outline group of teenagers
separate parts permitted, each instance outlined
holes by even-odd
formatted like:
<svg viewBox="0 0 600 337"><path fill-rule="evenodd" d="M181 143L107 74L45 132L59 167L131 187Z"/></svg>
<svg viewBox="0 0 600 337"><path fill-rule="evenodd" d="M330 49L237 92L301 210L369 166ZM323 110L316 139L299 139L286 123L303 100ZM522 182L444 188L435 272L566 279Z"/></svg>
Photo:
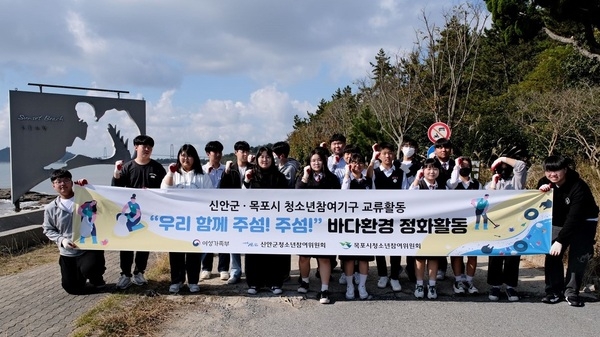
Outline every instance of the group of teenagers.
<svg viewBox="0 0 600 337"><path fill-rule="evenodd" d="M116 161L111 185L131 188L240 189L360 189L437 190L441 189L514 190L524 189L527 177L527 163L513 158L499 157L490 165L494 173L490 182L483 184L472 177L473 163L469 157L452 158L453 146L449 139L441 138L435 142L433 155L422 160L416 141L404 138L399 153L393 144L385 142L374 144L370 161L353 146L347 144L343 134L333 134L329 140L329 149L324 142L311 151L305 167L289 156L290 146L285 142L277 142L271 147L262 146L252 155L247 141L237 141L234 146L235 160L222 164L223 145L217 141L209 141L204 148L209 161L202 166L198 152L192 144L185 144L178 150L176 162L166 168L151 158L154 140L145 134L134 138L135 159L127 162ZM538 182L538 189L543 193L554 190L552 246L545 258L545 293L542 302L552 304L565 300L571 306L583 306L579 293L587 265L593 254L599 210L589 187L572 167L572 161L559 155L551 155L543 161L544 176ZM86 184L85 179L73 181L70 171L59 169L52 173L50 179L58 197L45 207L43 230L48 238L58 245L60 252L59 262L63 288L70 294L83 294L105 286L103 275L106 269L103 250L80 250L73 235L72 220L75 214L73 183ZM400 275L403 270L400 256L389 256L389 272L386 256L340 256L342 274L338 282L346 286L346 300L370 298L366 285L369 262L376 261L379 288L391 287L394 292L401 292ZM253 295L265 287L276 295L281 294L283 283L290 277L291 255L269 254L245 254L245 273L248 294ZM169 293L179 293L186 281L189 292L199 292L199 280L210 278L214 259L213 254L170 252L169 256L171 279ZM405 271L414 286L414 297L437 299L436 281L445 279L448 262L448 257L407 256ZM518 287L520 255L489 256L487 282L490 286L488 296L491 301L498 301L504 292L509 301L519 301ZM330 303L329 285L333 268L337 263L336 256L320 255L299 255L298 262L299 275L297 292L304 294L309 291L311 258L316 258L318 267L316 273L321 283L317 296L320 303ZM147 283L144 275L148 262L149 252L120 251L121 274L116 284L116 289L125 289L133 284L140 285ZM456 294L476 294L480 292L473 283L478 257L452 256L450 262L454 277L453 289ZM217 268L221 279L229 284L239 283L242 275L241 254L219 254ZM484 230L488 225L488 219L483 210L477 212L477 227L482 217ZM566 276L562 259L569 247Z"/></svg>

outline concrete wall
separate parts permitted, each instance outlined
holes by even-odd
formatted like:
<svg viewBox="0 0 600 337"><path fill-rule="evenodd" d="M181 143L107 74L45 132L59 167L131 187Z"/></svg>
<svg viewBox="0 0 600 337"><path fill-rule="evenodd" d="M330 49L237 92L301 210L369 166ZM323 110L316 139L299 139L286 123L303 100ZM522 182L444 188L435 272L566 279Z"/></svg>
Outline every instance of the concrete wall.
<svg viewBox="0 0 600 337"><path fill-rule="evenodd" d="M33 245L48 241L42 230L43 216L44 211L43 210L26 211L19 213L0 217L0 251L11 252L18 251Z"/></svg>

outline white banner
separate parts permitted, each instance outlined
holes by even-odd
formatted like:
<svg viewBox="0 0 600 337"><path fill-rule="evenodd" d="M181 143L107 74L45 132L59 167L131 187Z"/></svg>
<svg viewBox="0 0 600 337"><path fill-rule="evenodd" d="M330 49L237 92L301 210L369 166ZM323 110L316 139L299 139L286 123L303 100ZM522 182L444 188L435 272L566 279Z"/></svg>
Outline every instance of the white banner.
<svg viewBox="0 0 600 337"><path fill-rule="evenodd" d="M346 190L242 189L238 190L136 189L88 185L84 188L76 187L76 202L80 215L74 224L77 235L74 239L82 249L128 250L321 255L407 255L411 256L500 255L543 254L548 252L551 240L552 194L535 191L510 191L454 190L450 191Z"/></svg>

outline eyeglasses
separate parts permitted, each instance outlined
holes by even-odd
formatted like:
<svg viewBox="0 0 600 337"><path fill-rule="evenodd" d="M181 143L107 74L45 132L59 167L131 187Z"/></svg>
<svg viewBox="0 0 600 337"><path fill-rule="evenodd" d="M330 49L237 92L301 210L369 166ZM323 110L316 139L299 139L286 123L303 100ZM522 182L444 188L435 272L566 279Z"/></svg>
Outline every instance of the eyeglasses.
<svg viewBox="0 0 600 337"><path fill-rule="evenodd" d="M70 179L57 179L53 181L53 184L58 185L71 183L73 181Z"/></svg>

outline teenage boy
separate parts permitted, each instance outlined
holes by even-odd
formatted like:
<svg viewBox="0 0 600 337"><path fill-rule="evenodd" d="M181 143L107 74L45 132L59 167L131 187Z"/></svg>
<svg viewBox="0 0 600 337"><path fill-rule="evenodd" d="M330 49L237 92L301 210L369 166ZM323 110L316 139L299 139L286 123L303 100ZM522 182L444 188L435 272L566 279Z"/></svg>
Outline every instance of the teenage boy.
<svg viewBox="0 0 600 337"><path fill-rule="evenodd" d="M241 189L245 175L247 169L251 168L248 159L250 148L249 144L245 141L239 141L234 144L234 154L236 158L236 162L235 163L228 161L220 181L220 188L225 189ZM230 254L231 264L231 270L229 279L227 281L228 284L235 284L239 282L242 273L241 264L241 254L237 253Z"/></svg>
<svg viewBox="0 0 600 337"><path fill-rule="evenodd" d="M103 277L105 269L104 250L80 250L73 240L73 230L74 196L72 176L70 172L64 169L60 169L53 172L50 177L53 188L59 195L55 200L45 206L44 213L43 232L49 239L57 244L60 252L59 263L61 274L61 285L67 293L75 295L88 293L89 291L86 287L86 279L97 289L103 288L105 284ZM82 185L88 182L83 179L76 183Z"/></svg>
<svg viewBox="0 0 600 337"><path fill-rule="evenodd" d="M346 146L346 137L341 134L337 133L332 135L329 141L330 145L331 154L328 158L327 165L330 171L335 174L338 178L341 184L344 178L345 172L346 161L344 159L344 149Z"/></svg>
<svg viewBox="0 0 600 337"><path fill-rule="evenodd" d="M289 188L295 188L296 178L298 171L302 168L299 162L293 158L289 157L290 150L290 146L287 142L281 141L273 144L272 150L276 157L278 162L277 162L280 172L283 173L288 181Z"/></svg>
<svg viewBox="0 0 600 337"><path fill-rule="evenodd" d="M597 229L599 210L589 187L581 178L577 172L570 168L568 160L561 156L549 156L544 160L543 165L545 176L538 183L538 187L541 191L546 192L552 189L554 199L552 211L553 221L553 239L551 248L545 259L545 275L546 295L541 301L550 304L558 303L564 298L570 306L581 307L583 303L579 296L579 291L587 265L594 252L594 241ZM566 277L565 279L563 257L567 248L569 248Z"/></svg>
<svg viewBox="0 0 600 337"><path fill-rule="evenodd" d="M395 155L396 149L391 143L383 142L372 147L375 149L367 171L373 170L373 183L374 189L379 190L394 189L398 190L402 189L404 176L404 172L401 168L400 162L395 160ZM401 272L401 256L390 256L390 276L388 277L386 258L385 256L376 256L376 262L379 279L377 285L380 288L386 288L388 281L393 291L398 292L402 290L399 280L399 276ZM377 168L373 169L378 159L381 163Z"/></svg>
<svg viewBox="0 0 600 337"><path fill-rule="evenodd" d="M133 143L136 154L136 158L124 164L122 160L116 161L111 184L115 186L134 188L159 188L162 181L166 174L166 171L162 165L151 158L154 144L154 140L150 136L144 135L135 136ZM142 285L147 283L144 274L147 264L149 256L149 252L120 251L120 261L121 275L115 286L119 289L126 289L133 283L137 285ZM131 269L135 260L135 267L132 276Z"/></svg>
<svg viewBox="0 0 600 337"><path fill-rule="evenodd" d="M213 184L214 188L220 188L221 179L225 170L225 166L221 164L222 155L224 147L219 141L209 141L205 147L205 151L208 158L208 162L202 166L203 171L208 174ZM230 254L223 253L219 253L218 256L219 259L217 268L220 275L220 279L227 282L230 278L229 270L230 260ZM201 279L210 279L213 266L214 254L212 253L204 253L202 259L202 270L200 276Z"/></svg>
<svg viewBox="0 0 600 337"><path fill-rule="evenodd" d="M277 164L280 172L284 174L288 182L288 188L295 188L297 174L301 170L301 166L299 162L295 159L289 157L290 149L290 145L286 142L280 141L273 144L272 150L277 159ZM284 280L289 279L291 268L291 258L286 260L286 264L284 267L283 265L281 270L285 271Z"/></svg>
<svg viewBox="0 0 600 337"><path fill-rule="evenodd" d="M488 262L488 271L487 282L491 287L488 297L492 301L498 301L500 296L502 283L506 285L506 294L509 301L517 301L520 299L516 289L518 282L520 259L519 255L507 255L503 256L490 256ZM527 168L525 162L511 158L505 157L501 157L492 162L491 169L495 173L492 177L492 181L486 185L486 189L491 190L521 190L525 188L527 177Z"/></svg>
<svg viewBox="0 0 600 337"><path fill-rule="evenodd" d="M438 184L442 186L446 186L447 181L451 178L451 174L455 165L455 161L451 160L451 156L453 152L453 146L452 142L448 139L444 138L438 138L434 144L435 149L434 153L435 157L440 164L440 169L439 176L437 180ZM448 262L446 257L439 257L439 266L437 276L437 280L444 280L445 278Z"/></svg>

